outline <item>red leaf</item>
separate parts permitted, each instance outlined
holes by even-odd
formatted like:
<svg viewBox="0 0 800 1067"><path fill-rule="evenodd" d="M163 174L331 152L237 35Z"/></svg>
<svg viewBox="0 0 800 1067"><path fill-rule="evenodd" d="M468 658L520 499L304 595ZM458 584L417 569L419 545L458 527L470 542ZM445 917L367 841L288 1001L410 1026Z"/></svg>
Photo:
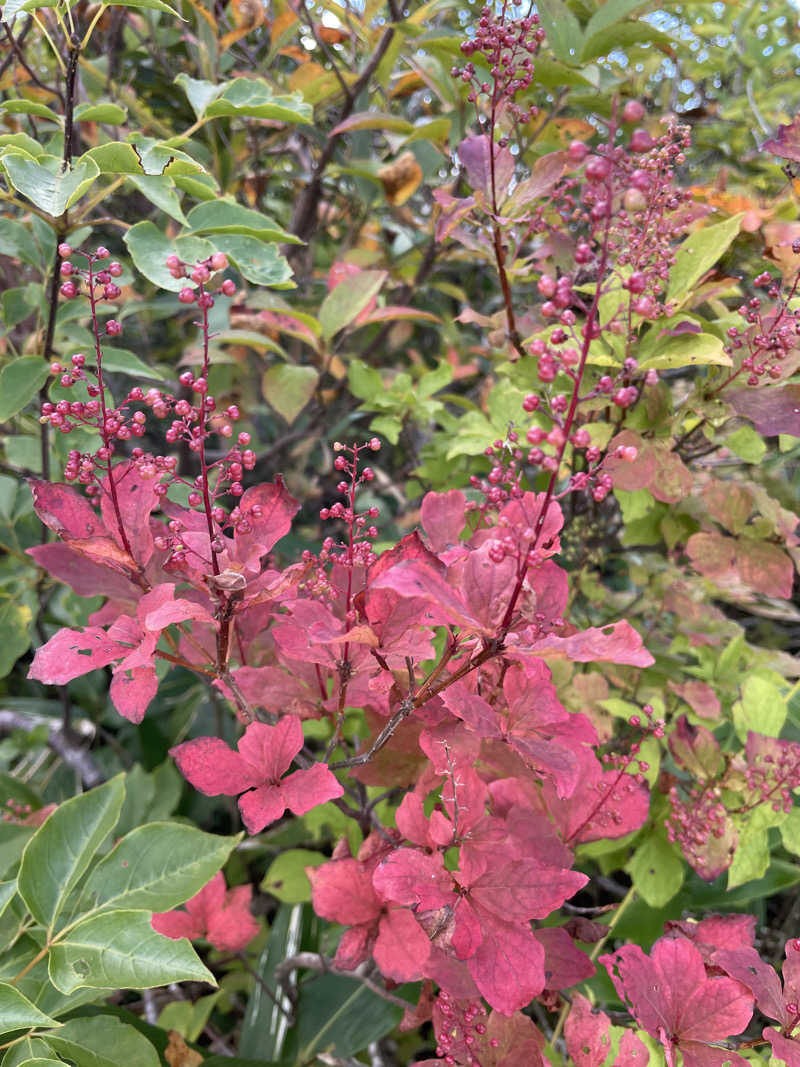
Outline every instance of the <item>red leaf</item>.
<svg viewBox="0 0 800 1067"><path fill-rule="evenodd" d="M497 143L492 143L487 135L482 134L465 138L458 147L458 154L467 172L467 179L474 190L482 192L491 202L493 198L493 191L496 191L498 205L505 199L509 185L514 173L514 158L509 149L500 147ZM492 182L492 152L494 157L494 182Z"/></svg>
<svg viewBox="0 0 800 1067"><path fill-rule="evenodd" d="M759 432L765 436L773 436L783 434L800 437L800 384L790 384L758 389L745 389L726 392L725 397L737 413L751 421Z"/></svg>
<svg viewBox="0 0 800 1067"><path fill-rule="evenodd" d="M790 124L779 125L775 137L768 140L761 145L761 150L796 163L800 163L800 117L796 117Z"/></svg>
<svg viewBox="0 0 800 1067"><path fill-rule="evenodd" d="M675 1048L682 1049L685 1064L709 1065L728 1058L740 1063L740 1059L727 1050L712 1050L705 1043L725 1040L744 1031L752 1016L753 996L741 983L726 977L707 977L700 952L685 938L663 938L655 943L650 958L637 945L628 945L600 958L610 975L618 993L642 1027L661 1042L670 1055ZM723 1057L717 1061L714 1053L718 1053Z"/></svg>
<svg viewBox="0 0 800 1067"><path fill-rule="evenodd" d="M235 796L246 789L255 787L261 780L257 770L219 738L201 737L181 744L169 750L182 774L193 787L208 796L224 795Z"/></svg>
<svg viewBox="0 0 800 1067"><path fill-rule="evenodd" d="M312 902L316 913L323 918L346 925L355 925L372 922L380 914L381 905L373 890L372 877L365 865L351 858L332 861L316 868L308 868L306 872L312 885Z"/></svg>
<svg viewBox="0 0 800 1067"><path fill-rule="evenodd" d="M424 976L426 963L430 952L430 942L426 934L410 911L397 908L388 911L380 920L378 935L373 950L373 956L382 974L393 981L400 982L414 981Z"/></svg>
<svg viewBox="0 0 800 1067"><path fill-rule="evenodd" d="M430 910L454 903L456 898L451 875L446 871L440 853L430 855L415 849L399 848L377 866L373 876L373 884L378 895L384 899L406 906L417 906L422 910Z"/></svg>
<svg viewBox="0 0 800 1067"><path fill-rule="evenodd" d="M36 651L33 662L28 673L28 677L52 685L62 685L95 669L106 666L112 662L125 656L129 649L110 638L101 627L88 627L83 630L62 629Z"/></svg>
<svg viewBox="0 0 800 1067"><path fill-rule="evenodd" d="M487 917L481 921L485 936L475 955L467 961L467 966L481 994L493 1008L505 1015L511 1015L525 1006L544 989L544 951L527 925L507 923Z"/></svg>
<svg viewBox="0 0 800 1067"><path fill-rule="evenodd" d="M743 583L752 589L767 596L790 599L792 595L795 568L791 558L776 544L742 538L737 543L736 562L740 577Z"/></svg>
<svg viewBox="0 0 800 1067"><path fill-rule="evenodd" d="M593 1011L591 1003L580 993L574 993L564 1028L564 1034L568 1056L575 1067L600 1067L608 1056L610 1049L609 1033L610 1018L602 1011Z"/></svg>
<svg viewBox="0 0 800 1067"><path fill-rule="evenodd" d="M723 578L734 574L737 543L735 539L716 533L701 533L692 534L686 545L686 551L693 565L700 574L713 578Z"/></svg>
<svg viewBox="0 0 800 1067"><path fill-rule="evenodd" d="M117 505L132 554L137 563L144 567L150 561L154 549L152 532L150 528L150 515L159 505L160 498L155 491L157 479L143 477L133 461L126 461L115 466L112 474ZM123 542L119 529L117 514L106 477L102 483L101 511L107 531L121 549Z"/></svg>
<svg viewBox="0 0 800 1067"><path fill-rule="evenodd" d="M252 895L252 886L238 886L226 892L224 875L220 870L204 888L184 905L185 911L174 910L169 912L153 914L151 922L153 929L165 936L175 939L185 937L196 939L203 937L215 948L221 951L236 952L244 949L259 932L259 924L251 914L249 908Z"/></svg>
<svg viewBox="0 0 800 1067"><path fill-rule="evenodd" d="M156 696L159 682L153 666L141 666L126 668L123 663L114 672L110 688L110 694L112 702L121 715L130 721L137 724L141 722L150 703Z"/></svg>
<svg viewBox="0 0 800 1067"><path fill-rule="evenodd" d="M435 553L439 554L462 545L460 538L466 523L466 498L460 490L451 490L443 493L428 493L423 499L421 510L422 524L432 549Z"/></svg>
<svg viewBox="0 0 800 1067"><path fill-rule="evenodd" d="M247 489L238 503L242 516L249 523L249 530L244 532L238 523L234 530L235 550L233 557L252 573L260 571L260 559L271 550L277 541L289 532L293 518L301 506L289 493L281 477L277 476L275 484L263 484ZM254 506L258 512L253 513Z"/></svg>
<svg viewBox="0 0 800 1067"><path fill-rule="evenodd" d="M545 950L545 984L547 989L563 990L593 977L595 970L594 965L585 953L577 947L567 930L562 927L554 927L535 930L533 934Z"/></svg>
<svg viewBox="0 0 800 1067"><path fill-rule="evenodd" d="M36 514L45 525L60 536L71 538L89 538L101 532L105 532L102 521L85 498L80 495L74 488L62 483L50 483L34 478L29 478L28 483L32 491Z"/></svg>
<svg viewBox="0 0 800 1067"><path fill-rule="evenodd" d="M755 998L759 1010L769 1018L776 1020L784 1027L788 1025L790 1016L785 1003L781 981L773 967L763 961L756 950L750 946L732 949L722 949L713 955L713 963L748 988Z"/></svg>
<svg viewBox="0 0 800 1067"><path fill-rule="evenodd" d="M655 659L643 646L641 636L625 619L604 627L593 627L562 637L553 634L533 640L533 650L538 655L544 655L550 658L567 659L577 662L607 661L619 664L643 667L651 666Z"/></svg>
<svg viewBox="0 0 800 1067"><path fill-rule="evenodd" d="M773 1056L779 1061L783 1061L787 1067L800 1067L800 1042L789 1037L785 1037L772 1028L764 1028L762 1035L771 1045Z"/></svg>

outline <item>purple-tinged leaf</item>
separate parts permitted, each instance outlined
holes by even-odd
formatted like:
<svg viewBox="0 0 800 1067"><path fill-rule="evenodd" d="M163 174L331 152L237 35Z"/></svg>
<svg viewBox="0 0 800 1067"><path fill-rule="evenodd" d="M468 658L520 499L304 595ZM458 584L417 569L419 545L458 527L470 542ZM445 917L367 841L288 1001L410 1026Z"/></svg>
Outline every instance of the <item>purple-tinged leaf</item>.
<svg viewBox="0 0 800 1067"><path fill-rule="evenodd" d="M750 388L726 392L724 396L738 414L750 420L763 436L775 436L781 434L800 437L800 384L788 384L757 389Z"/></svg>

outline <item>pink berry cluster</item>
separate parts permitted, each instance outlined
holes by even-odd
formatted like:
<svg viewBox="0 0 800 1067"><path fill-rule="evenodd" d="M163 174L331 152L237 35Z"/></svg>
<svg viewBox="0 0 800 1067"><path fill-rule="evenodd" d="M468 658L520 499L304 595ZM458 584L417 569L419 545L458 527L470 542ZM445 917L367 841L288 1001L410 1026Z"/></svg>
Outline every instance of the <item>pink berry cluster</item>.
<svg viewBox="0 0 800 1067"><path fill-rule="evenodd" d="M515 102L514 97L530 87L534 72L533 60L546 36L535 14L513 21L506 21L505 7L499 19L488 5L481 10L474 37L461 43L461 52L469 60L463 67L453 66L450 75L470 85L469 102L476 105L481 95L488 96L493 113L502 103L517 122L527 122L538 114L536 106L523 107ZM480 57L480 70L476 71L475 64L470 60L473 56ZM483 80L484 66L488 68L491 81Z"/></svg>
<svg viewBox="0 0 800 1067"><path fill-rule="evenodd" d="M754 279L754 286L765 290L770 305L764 309L762 298L756 295L738 308L738 313L744 321L743 327L732 326L728 331L729 342L725 351L733 358L746 349L739 368L724 384L743 372L747 373L746 383L750 386L757 386L764 377L779 379L783 374L782 364L790 352L797 347L800 334L800 309L790 307L790 302L796 294L800 280L800 273L796 276L788 294L782 294L779 283L765 270ZM796 240L791 247L796 254L800 254L800 240Z"/></svg>
<svg viewBox="0 0 800 1067"><path fill-rule="evenodd" d="M484 479L475 475L470 477L470 486L483 494L483 501L469 501L466 508L471 511L477 511L484 515L499 510L511 499L519 499L525 494L520 482L524 471L524 452L519 443L519 433L511 427L507 432L505 440L499 438L486 448L484 453L489 459L492 465L488 474Z"/></svg>
<svg viewBox="0 0 800 1067"><path fill-rule="evenodd" d="M198 288L187 285L180 290L178 298L181 303L188 304L196 303L201 310L208 310L214 306L214 299L208 287L213 275L228 268L229 264L227 256L221 252L216 252L205 259L194 264L187 264L174 253L167 256L166 265L172 277L176 279L189 278ZM224 279L219 285L217 291L227 296L233 296L236 291L236 284L230 279Z"/></svg>
<svg viewBox="0 0 800 1067"><path fill-rule="evenodd" d="M713 838L719 840L724 837L728 828L728 813L722 802L722 790L718 782L708 783L695 783L682 792L676 784L671 785L669 790L670 814L666 822L667 839L671 843L677 844L686 858L696 869L704 865L703 853Z"/></svg>
<svg viewBox="0 0 800 1067"><path fill-rule="evenodd" d="M118 300L123 290L114 281L122 275L122 265L117 261L112 261L99 270L95 269L98 262L108 259L112 253L104 246L98 246L93 253L75 250L67 243L61 243L58 247L58 253L62 260L60 267L60 275L64 280L60 286L60 294L67 299L73 299L80 295L85 295L91 302L93 308L101 300L114 301ZM111 337L119 335L122 331L121 323L111 318L106 324L105 333ZM72 255L82 256L86 261L86 267L77 267L71 260ZM65 378L69 377L70 372L65 370ZM62 378L62 384L67 385L67 381Z"/></svg>
<svg viewBox="0 0 800 1067"><path fill-rule="evenodd" d="M372 521L379 517L379 508L372 506L360 512L356 510L356 497L358 488L374 480L375 472L370 466L361 466L359 456L365 452L377 453L381 447L380 438L374 437L365 443L349 446L337 441L333 445L333 450L337 453L333 466L343 476L336 489L345 499L322 508L319 514L322 521L335 520L343 522L348 532L347 541L338 541L329 536L324 539L320 553L315 557L308 549L302 553L303 562L312 566L312 575L300 586L311 595L332 600L337 599L339 592L329 578L328 569L331 565L338 565L351 572L354 567L370 567L376 560L372 543L379 531ZM350 625L356 622L356 613L348 607L346 620Z"/></svg>
<svg viewBox="0 0 800 1067"><path fill-rule="evenodd" d="M480 1053L484 1046L494 1050L500 1044L496 1038L487 1038L487 1018L484 1006L480 1000L456 1000L444 990L440 990L434 1010L434 1022L437 1042L436 1056L448 1065L464 1065L468 1067L481 1067Z"/></svg>

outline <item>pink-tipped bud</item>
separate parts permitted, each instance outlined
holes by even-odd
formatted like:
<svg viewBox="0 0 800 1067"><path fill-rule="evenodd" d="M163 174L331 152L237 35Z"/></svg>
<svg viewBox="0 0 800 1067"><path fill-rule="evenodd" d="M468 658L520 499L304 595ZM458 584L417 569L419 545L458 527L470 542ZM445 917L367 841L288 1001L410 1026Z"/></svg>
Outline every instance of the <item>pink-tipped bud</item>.
<svg viewBox="0 0 800 1067"><path fill-rule="evenodd" d="M210 258L209 264L212 270L217 271L223 270L227 268L229 264L227 256L221 252L215 252Z"/></svg>
<svg viewBox="0 0 800 1067"><path fill-rule="evenodd" d="M67 243L63 242L58 245L58 254L63 260L67 258L72 254L73 248Z"/></svg>
<svg viewBox="0 0 800 1067"><path fill-rule="evenodd" d="M623 118L625 122L632 123L641 121L645 114L645 109L640 101L633 99L626 102L623 111Z"/></svg>
<svg viewBox="0 0 800 1067"><path fill-rule="evenodd" d="M181 303L188 304L194 303L195 299L195 292L192 288L187 286L181 289L178 295L178 298Z"/></svg>

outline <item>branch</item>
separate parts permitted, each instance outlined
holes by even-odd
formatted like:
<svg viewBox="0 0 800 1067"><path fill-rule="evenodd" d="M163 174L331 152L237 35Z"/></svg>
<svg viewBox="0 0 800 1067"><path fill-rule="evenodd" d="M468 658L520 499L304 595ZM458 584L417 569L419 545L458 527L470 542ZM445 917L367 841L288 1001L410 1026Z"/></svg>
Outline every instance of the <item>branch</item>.
<svg viewBox="0 0 800 1067"><path fill-rule="evenodd" d="M90 789L103 783L106 779L83 743L85 739L90 741L94 735L94 730L88 720L78 724L79 734L74 726L65 729L59 721L43 716L28 715L5 709L0 709L0 736L4 736L17 729L31 734L38 726L46 725L48 729L47 745L54 752L72 769L79 775L86 789Z"/></svg>
<svg viewBox="0 0 800 1067"><path fill-rule="evenodd" d="M364 963L352 971L342 969L335 966L333 960L320 954L311 952L302 952L286 959L275 968L275 976L277 984L284 989L293 1006L297 1003L297 986L290 976L299 969L307 969L322 973L329 973L346 976L359 981L378 996L405 1010L410 1006L408 1001L394 995L372 979L366 972Z"/></svg>
<svg viewBox="0 0 800 1067"><path fill-rule="evenodd" d="M392 41L395 33L394 26L389 26L384 32L375 51L357 79L349 89L349 93L336 120L334 131L329 134L318 159L311 177L299 199L288 230L304 241L308 241L316 228L317 222L317 208L322 189L322 180L325 170L332 159L337 144L342 134L335 132L335 128L349 117L361 92L365 89Z"/></svg>

